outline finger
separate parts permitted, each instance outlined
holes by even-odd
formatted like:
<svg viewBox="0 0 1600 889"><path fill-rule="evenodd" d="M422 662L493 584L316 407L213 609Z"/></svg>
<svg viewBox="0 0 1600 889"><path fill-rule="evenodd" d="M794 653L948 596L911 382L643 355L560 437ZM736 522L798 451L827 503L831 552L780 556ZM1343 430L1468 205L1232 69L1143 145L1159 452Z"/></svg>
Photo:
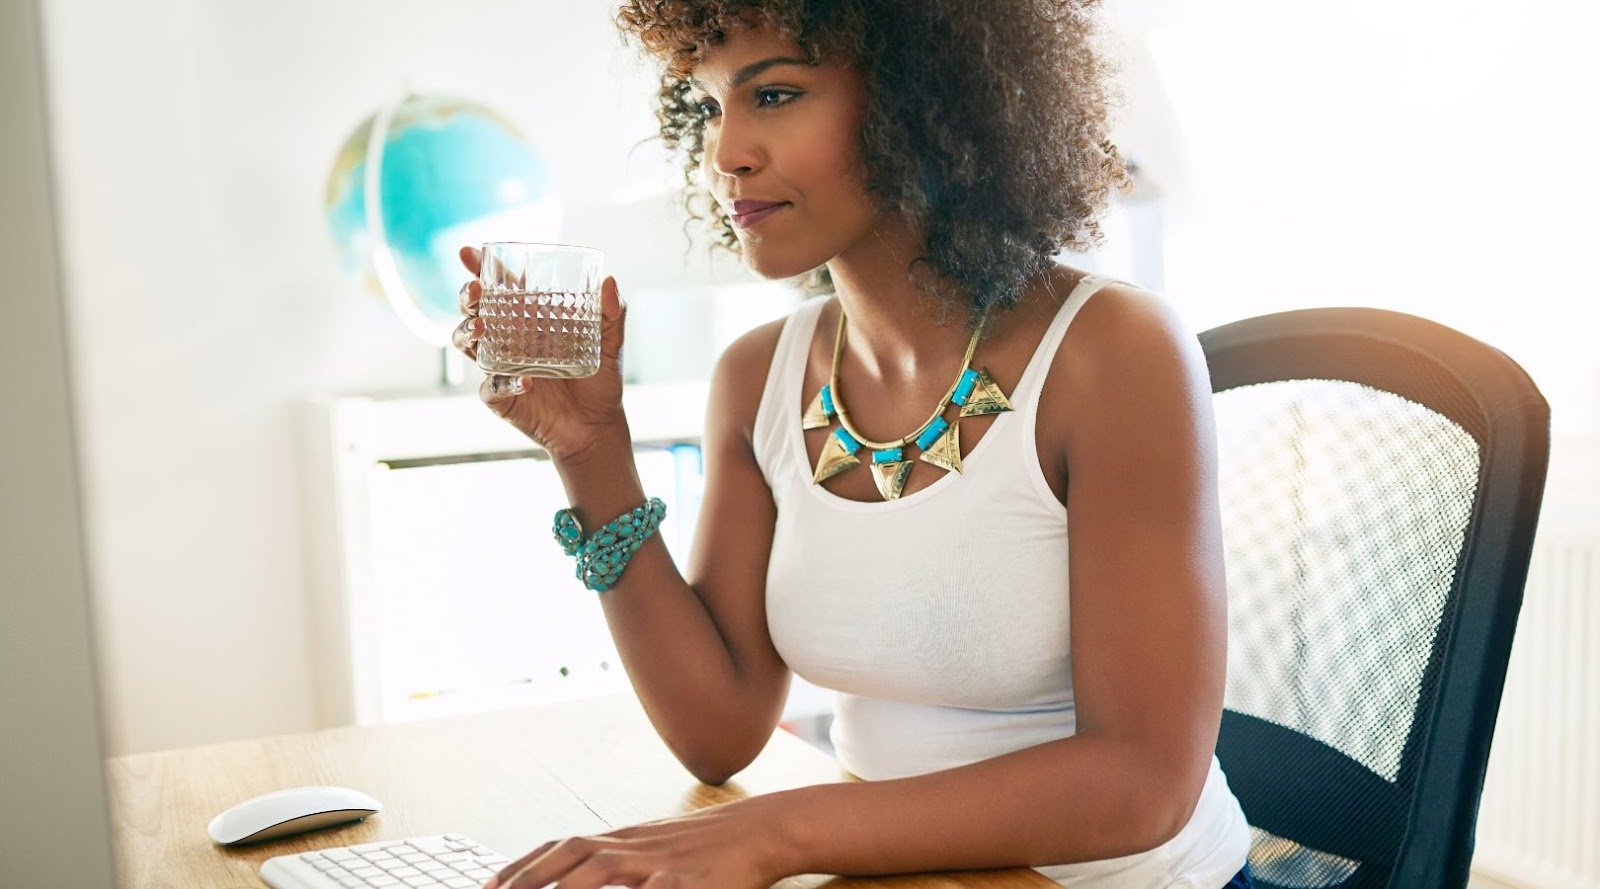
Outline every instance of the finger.
<svg viewBox="0 0 1600 889"><path fill-rule="evenodd" d="M611 886L640 886L653 872L625 852L614 849L601 849L579 859L574 866L566 867L557 864L559 853L550 855L551 862L541 861L530 867L507 885L506 889L541 889L553 881L559 889L600 889Z"/></svg>
<svg viewBox="0 0 1600 889"><path fill-rule="evenodd" d="M479 274L481 258L481 253L479 249L471 246L462 246L458 252L458 256L464 267L475 276Z"/></svg>
<svg viewBox="0 0 1600 889"><path fill-rule="evenodd" d="M601 292L601 309L603 322L619 321L626 313L626 303L621 299L619 289L614 277L608 276L602 281Z"/></svg>
<svg viewBox="0 0 1600 889"><path fill-rule="evenodd" d="M699 820L701 816L693 813L683 815L663 818L653 821L640 823L610 831L604 835L608 838L623 840L629 840L661 835L665 828L687 822Z"/></svg>
<svg viewBox="0 0 1600 889"><path fill-rule="evenodd" d="M532 851L503 867L481 889L500 889L508 884L530 864L546 854L558 844L555 840L543 844Z"/></svg>
<svg viewBox="0 0 1600 889"><path fill-rule="evenodd" d="M627 307L625 302L621 299L615 279L607 276L602 283L601 292L601 351L603 359L620 361L623 346Z"/></svg>
<svg viewBox="0 0 1600 889"><path fill-rule="evenodd" d="M475 278L463 284L458 293L458 307L461 313L468 316L475 316L479 314L479 309L482 293L482 286Z"/></svg>
<svg viewBox="0 0 1600 889"><path fill-rule="evenodd" d="M549 844L543 854L526 856L520 869L515 865L509 866L500 873L509 877L497 877L499 889L541 889L558 880L569 886L574 885L566 880L577 869L596 856L605 854L602 848L592 840L580 837L573 837ZM602 882L593 884L597 887L604 886Z"/></svg>
<svg viewBox="0 0 1600 889"><path fill-rule="evenodd" d="M480 385L480 399L497 413L503 414L503 409L508 408L511 400L525 392L527 388L527 378L522 376L495 374L488 374Z"/></svg>
<svg viewBox="0 0 1600 889"><path fill-rule="evenodd" d="M474 317L468 317L455 327L452 332L451 339L452 345L466 355L469 359L476 360L476 350L479 340L483 337L482 327L483 323L481 319Z"/></svg>

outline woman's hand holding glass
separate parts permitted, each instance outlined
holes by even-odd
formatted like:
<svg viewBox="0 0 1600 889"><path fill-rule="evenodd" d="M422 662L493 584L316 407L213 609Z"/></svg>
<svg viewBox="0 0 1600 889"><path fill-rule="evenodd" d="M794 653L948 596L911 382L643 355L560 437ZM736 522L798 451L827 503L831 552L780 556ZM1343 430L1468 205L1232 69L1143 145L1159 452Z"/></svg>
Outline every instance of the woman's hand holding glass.
<svg viewBox="0 0 1600 889"><path fill-rule="evenodd" d="M606 277L601 286L601 354L599 371L590 376L565 379L489 373L480 387L480 396L488 407L559 460L580 456L605 438L626 427L622 406L622 346L626 311L613 278ZM470 246L459 249L460 261L474 277L460 290L460 308L465 317L452 334L452 344L474 362L485 328L478 309L484 292L478 280L482 251Z"/></svg>

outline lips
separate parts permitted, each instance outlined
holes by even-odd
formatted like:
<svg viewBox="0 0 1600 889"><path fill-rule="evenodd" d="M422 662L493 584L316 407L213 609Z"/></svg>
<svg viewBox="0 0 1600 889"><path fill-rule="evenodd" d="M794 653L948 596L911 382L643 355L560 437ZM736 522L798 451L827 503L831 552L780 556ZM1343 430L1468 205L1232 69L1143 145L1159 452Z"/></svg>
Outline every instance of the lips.
<svg viewBox="0 0 1600 889"><path fill-rule="evenodd" d="M758 223L784 207L789 206L788 202L780 202L753 200L739 200L732 203L732 221L735 226L741 228L748 228Z"/></svg>

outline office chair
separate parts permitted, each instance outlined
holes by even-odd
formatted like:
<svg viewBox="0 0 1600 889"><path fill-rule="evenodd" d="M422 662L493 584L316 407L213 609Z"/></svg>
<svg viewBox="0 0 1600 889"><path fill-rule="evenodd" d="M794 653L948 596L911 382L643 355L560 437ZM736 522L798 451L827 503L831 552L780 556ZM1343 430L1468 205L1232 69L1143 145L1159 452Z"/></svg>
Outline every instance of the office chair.
<svg viewBox="0 0 1600 889"><path fill-rule="evenodd" d="M1537 522L1548 459L1548 405L1525 372L1500 351L1435 322L1367 307L1287 311L1230 323L1200 334L1214 387L1230 619L1228 681L1217 754L1252 829L1251 866L1262 889L1424 889L1466 886L1479 798Z"/></svg>

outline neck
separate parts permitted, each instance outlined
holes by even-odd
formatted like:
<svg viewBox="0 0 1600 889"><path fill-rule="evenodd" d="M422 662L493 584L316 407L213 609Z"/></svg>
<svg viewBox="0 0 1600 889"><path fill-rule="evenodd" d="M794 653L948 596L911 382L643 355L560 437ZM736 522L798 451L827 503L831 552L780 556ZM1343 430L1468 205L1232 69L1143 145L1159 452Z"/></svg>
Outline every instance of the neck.
<svg viewBox="0 0 1600 889"><path fill-rule="evenodd" d="M971 334L963 312L950 312L942 324L938 317L939 305L910 279L911 262L924 252L922 237L898 215L884 214L872 233L829 263L829 269L841 307L848 318L847 345L843 360L864 369L870 376L889 384L949 373L963 353Z"/></svg>

